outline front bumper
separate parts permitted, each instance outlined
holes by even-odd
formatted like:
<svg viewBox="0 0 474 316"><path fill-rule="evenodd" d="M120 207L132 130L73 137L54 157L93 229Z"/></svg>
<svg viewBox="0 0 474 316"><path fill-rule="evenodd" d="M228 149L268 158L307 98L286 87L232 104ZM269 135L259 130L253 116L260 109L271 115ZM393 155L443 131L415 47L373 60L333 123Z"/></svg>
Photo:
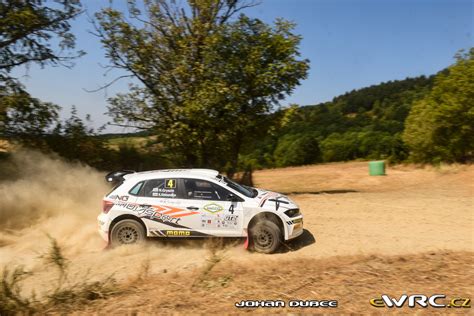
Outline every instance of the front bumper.
<svg viewBox="0 0 474 316"><path fill-rule="evenodd" d="M303 228L303 218L304 217L300 216L298 217L290 219L292 220L287 221L288 227L288 236L287 240L293 239L299 236L303 233L304 229Z"/></svg>

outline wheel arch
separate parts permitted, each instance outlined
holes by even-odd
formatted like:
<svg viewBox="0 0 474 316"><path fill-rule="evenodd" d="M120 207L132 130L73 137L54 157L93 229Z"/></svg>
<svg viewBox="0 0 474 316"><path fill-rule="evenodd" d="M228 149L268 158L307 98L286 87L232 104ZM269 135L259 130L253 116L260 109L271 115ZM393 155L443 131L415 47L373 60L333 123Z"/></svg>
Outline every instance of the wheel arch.
<svg viewBox="0 0 474 316"><path fill-rule="evenodd" d="M129 219L134 220L140 223L143 227L145 231L145 233L146 237L148 234L148 230L146 225L142 219L136 216L129 214L123 214L114 218L111 223L109 227L109 233L108 231L109 237L109 241L110 239L110 234L113 228L116 224L122 220Z"/></svg>
<svg viewBox="0 0 474 316"><path fill-rule="evenodd" d="M254 215L249 222L247 227L249 232L253 226L258 222L262 220L268 220L274 222L280 229L281 230L283 239L286 240L288 235L288 232L286 226L285 226L282 218L276 214L271 212L269 212L263 211L265 212L261 212Z"/></svg>

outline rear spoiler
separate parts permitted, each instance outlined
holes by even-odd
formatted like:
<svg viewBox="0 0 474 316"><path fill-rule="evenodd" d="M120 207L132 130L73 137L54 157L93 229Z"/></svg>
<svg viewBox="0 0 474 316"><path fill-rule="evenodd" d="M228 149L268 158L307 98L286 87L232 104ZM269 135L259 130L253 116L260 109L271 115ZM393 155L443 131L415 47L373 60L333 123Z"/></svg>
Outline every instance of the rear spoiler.
<svg viewBox="0 0 474 316"><path fill-rule="evenodd" d="M135 171L131 170L121 170L119 171L115 171L108 173L105 177L106 181L109 182L121 182L124 180L124 176L133 173L135 173Z"/></svg>

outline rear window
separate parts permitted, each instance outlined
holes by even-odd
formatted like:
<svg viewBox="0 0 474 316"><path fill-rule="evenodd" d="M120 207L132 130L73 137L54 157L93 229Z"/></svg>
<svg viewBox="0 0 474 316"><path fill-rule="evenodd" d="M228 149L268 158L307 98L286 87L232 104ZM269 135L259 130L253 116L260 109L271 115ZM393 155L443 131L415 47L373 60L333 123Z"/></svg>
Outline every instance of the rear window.
<svg viewBox="0 0 474 316"><path fill-rule="evenodd" d="M129 194L137 196L138 195L139 195L141 189L144 183L143 181L138 183L129 191Z"/></svg>

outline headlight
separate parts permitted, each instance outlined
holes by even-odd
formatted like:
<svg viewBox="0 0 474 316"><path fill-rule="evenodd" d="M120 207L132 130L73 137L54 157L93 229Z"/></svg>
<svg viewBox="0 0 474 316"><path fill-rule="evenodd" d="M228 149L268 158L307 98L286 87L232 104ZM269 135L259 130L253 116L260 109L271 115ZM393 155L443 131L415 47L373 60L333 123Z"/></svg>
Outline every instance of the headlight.
<svg viewBox="0 0 474 316"><path fill-rule="evenodd" d="M285 214L289 217L294 217L300 215L300 212L299 208L294 208L296 209L290 209L286 211L285 210Z"/></svg>

